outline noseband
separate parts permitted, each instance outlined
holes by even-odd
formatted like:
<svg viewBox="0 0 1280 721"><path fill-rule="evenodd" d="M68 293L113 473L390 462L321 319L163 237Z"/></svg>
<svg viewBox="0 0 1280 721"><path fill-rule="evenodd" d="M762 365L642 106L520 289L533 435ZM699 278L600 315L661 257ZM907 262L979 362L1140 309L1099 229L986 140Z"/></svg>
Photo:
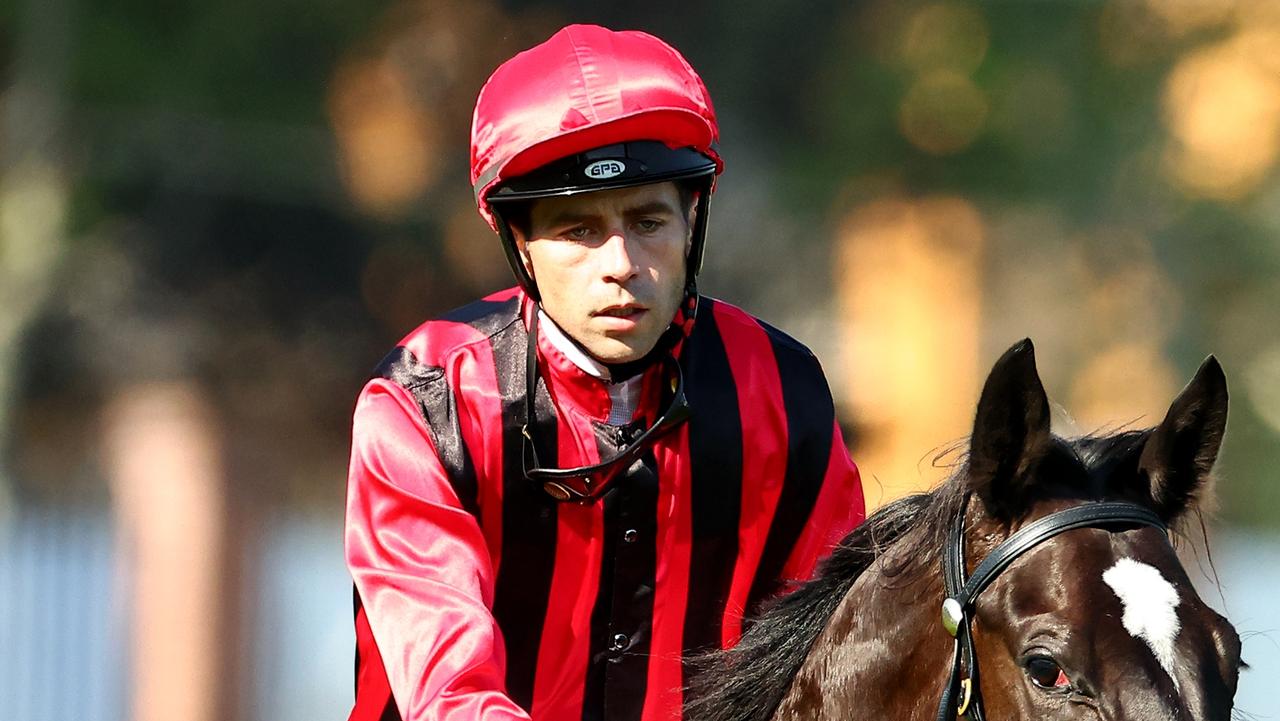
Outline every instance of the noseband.
<svg viewBox="0 0 1280 721"><path fill-rule="evenodd" d="M1012 562L1041 543L1061 533L1078 528L1100 528L1114 526L1150 526L1168 532L1165 522L1150 509L1129 502L1090 502L1051 514L1022 528L996 547L975 569L971 577L965 578L964 543L964 521L968 500L966 494L956 518L951 525L943 552L943 573L947 596L942 605L942 624L955 640L950 675L940 702L937 721L949 721L953 716L979 721L985 721L979 685L978 665L970 625L977 598Z"/></svg>

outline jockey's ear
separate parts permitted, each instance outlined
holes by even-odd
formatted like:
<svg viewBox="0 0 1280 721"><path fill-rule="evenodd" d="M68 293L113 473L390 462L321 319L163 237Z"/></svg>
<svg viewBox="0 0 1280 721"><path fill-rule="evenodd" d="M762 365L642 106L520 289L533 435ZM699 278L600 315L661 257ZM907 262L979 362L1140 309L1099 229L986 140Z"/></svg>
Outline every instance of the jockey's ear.
<svg viewBox="0 0 1280 721"><path fill-rule="evenodd" d="M524 217L523 222L518 223L512 222L509 225L511 236L521 262L526 272L532 279L534 275L532 264L528 251L528 246L527 244L529 239L528 226L529 211L524 211Z"/></svg>
<svg viewBox="0 0 1280 721"><path fill-rule="evenodd" d="M1037 463L1045 455L1051 441L1048 400L1036 368L1033 343L1025 339L1010 348L995 364L985 383L977 409L969 453L967 481L969 490L982 501L989 515L1007 523L1020 516L1028 487L1033 478Z"/></svg>
<svg viewBox="0 0 1280 721"><path fill-rule="evenodd" d="M693 235L697 219L697 214L701 192L700 190L692 190L689 194L687 205L685 218L686 222L686 240L684 253L687 258L692 248Z"/></svg>
<svg viewBox="0 0 1280 721"><path fill-rule="evenodd" d="M1210 355L1202 364L1194 377L1173 402L1164 420L1150 432L1139 460L1139 478L1145 483L1155 510L1168 522L1173 521L1196 502L1207 484L1224 436L1227 416L1228 393L1225 375L1217 359Z"/></svg>

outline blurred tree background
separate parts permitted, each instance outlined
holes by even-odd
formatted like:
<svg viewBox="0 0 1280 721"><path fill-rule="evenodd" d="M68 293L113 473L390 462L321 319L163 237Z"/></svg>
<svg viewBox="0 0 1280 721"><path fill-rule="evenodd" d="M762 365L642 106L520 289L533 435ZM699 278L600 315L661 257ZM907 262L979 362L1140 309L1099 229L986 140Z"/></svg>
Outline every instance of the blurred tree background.
<svg viewBox="0 0 1280 721"><path fill-rule="evenodd" d="M1231 379L1234 404L1221 469L1219 527L1262 530L1280 527L1280 486L1271 467L1280 450L1280 175L1280 4L1247 0L1108 0L1104 2L927 0L619 4L474 0L152 3L135 0L10 0L0 8L0 467L0 529L13 558L29 518L106 518L118 604L117 639L136 670L101 717L257 718L271 693L262 678L263 591L284 527L301 518L317 529L313 546L339 562L350 410L359 388L380 357L421 320L511 283L495 238L476 214L467 177L469 123L476 92L497 63L573 21L649 30L677 46L702 74L717 104L728 168L717 193L703 291L741 305L808 342L827 368L873 505L942 477L927 458L965 434L985 369L1013 341L1032 336L1062 433L1154 423L1206 353L1218 354ZM205 636L181 637L187 656L141 630L154 616L148 602L207 620ZM155 665L188 677L185 702L165 697ZM36 583L12 563L5 583Z"/></svg>

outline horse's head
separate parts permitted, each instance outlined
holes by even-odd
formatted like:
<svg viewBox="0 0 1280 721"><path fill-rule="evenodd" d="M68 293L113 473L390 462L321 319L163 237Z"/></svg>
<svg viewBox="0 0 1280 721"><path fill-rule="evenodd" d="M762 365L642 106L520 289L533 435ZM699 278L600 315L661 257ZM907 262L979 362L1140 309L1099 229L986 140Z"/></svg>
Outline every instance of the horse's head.
<svg viewBox="0 0 1280 721"><path fill-rule="evenodd" d="M1223 721L1229 718L1240 665L1238 636L1229 623L1201 602L1171 545L1166 529L1196 514L1224 434L1227 405L1225 378L1216 360L1208 359L1156 428L1066 440L1050 433L1049 408L1029 340L1014 346L995 364L982 393L966 463L948 482L928 493L899 499L884 506L841 542L813 580L779 600L750 625L737 646L700 661L706 668L691 687L686 717L700 721L842 721L849 718L953 720L961 707L974 719L1083 719L1109 721ZM964 703L965 685L979 692Z"/></svg>
<svg viewBox="0 0 1280 721"><path fill-rule="evenodd" d="M1165 533L1146 524L1117 528L1079 528L1047 540L1022 555L995 580L975 605L973 631L986 713L989 718L1178 719L1213 721L1229 718L1240 665L1240 641L1232 626L1200 600ZM1050 432L1049 405L1036 369L1032 344L1024 340L1004 354L988 376L977 410L967 467L958 480L975 502L968 504L966 542L970 569L1011 533L1055 512L1096 500L1123 500L1149 508L1170 526L1194 513L1205 490L1224 434L1228 392L1221 366L1210 356L1171 406L1163 421L1153 429L1065 441Z"/></svg>

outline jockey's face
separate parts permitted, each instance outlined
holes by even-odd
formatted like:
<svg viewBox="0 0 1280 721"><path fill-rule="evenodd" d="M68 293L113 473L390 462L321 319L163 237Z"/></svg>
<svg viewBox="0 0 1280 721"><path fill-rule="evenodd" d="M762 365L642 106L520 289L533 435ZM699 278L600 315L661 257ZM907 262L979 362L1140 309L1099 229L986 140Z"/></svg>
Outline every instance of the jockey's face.
<svg viewBox="0 0 1280 721"><path fill-rule="evenodd" d="M554 322L597 360L607 363L631 362L646 355L669 325L681 301L686 273L686 257L691 244L692 208L683 207L676 184L667 182L535 201L530 209L527 235L517 228L514 235L523 260L541 295L543 309Z"/></svg>

